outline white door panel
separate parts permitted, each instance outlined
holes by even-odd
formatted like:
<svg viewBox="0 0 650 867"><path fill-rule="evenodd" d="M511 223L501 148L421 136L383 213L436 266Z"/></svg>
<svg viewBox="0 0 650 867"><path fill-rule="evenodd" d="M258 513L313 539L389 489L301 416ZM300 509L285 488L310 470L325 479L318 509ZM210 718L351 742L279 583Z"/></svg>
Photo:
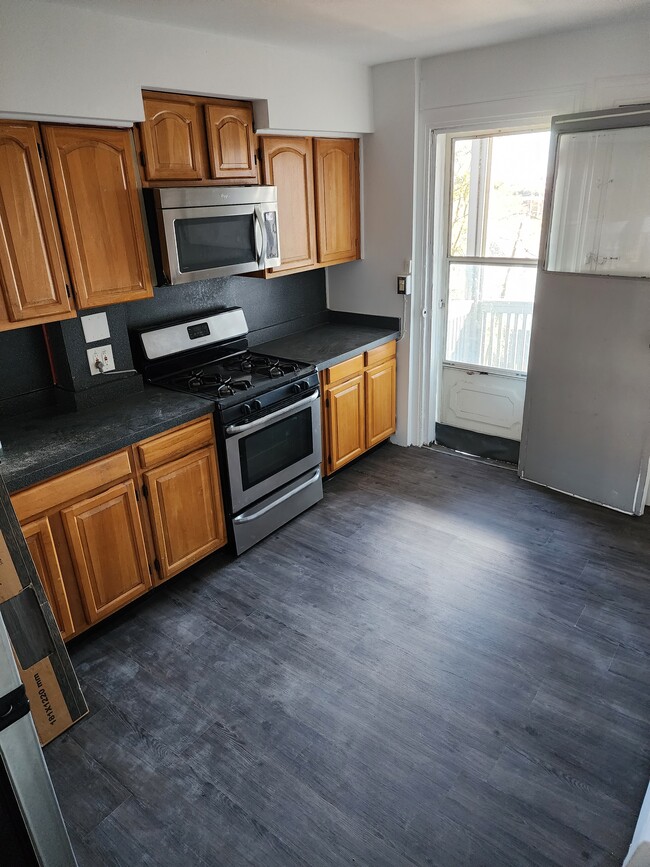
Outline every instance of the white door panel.
<svg viewBox="0 0 650 867"><path fill-rule="evenodd" d="M518 441L521 437L521 431L526 385L526 380L522 377L510 377L446 366L443 369L440 420L443 424Z"/></svg>

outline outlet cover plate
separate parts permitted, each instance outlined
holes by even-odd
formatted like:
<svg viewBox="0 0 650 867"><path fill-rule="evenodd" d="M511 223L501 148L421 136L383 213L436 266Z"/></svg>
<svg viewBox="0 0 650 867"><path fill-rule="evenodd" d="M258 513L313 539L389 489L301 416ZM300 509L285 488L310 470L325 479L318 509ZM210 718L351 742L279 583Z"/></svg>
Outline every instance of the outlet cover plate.
<svg viewBox="0 0 650 867"><path fill-rule="evenodd" d="M98 359L104 364L104 371L108 371L115 370L115 364L113 354L112 346L109 344L92 348L87 350L88 361L90 372L92 376L98 375L102 372L96 367L96 360Z"/></svg>

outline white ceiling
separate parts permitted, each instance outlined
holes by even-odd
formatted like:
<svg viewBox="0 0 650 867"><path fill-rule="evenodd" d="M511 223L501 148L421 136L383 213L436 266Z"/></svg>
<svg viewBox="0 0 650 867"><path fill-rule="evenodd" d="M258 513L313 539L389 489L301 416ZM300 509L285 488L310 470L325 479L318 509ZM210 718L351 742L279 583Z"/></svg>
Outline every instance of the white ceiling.
<svg viewBox="0 0 650 867"><path fill-rule="evenodd" d="M146 21L156 21L331 54L339 58L370 64L405 58L423 57L576 27L603 20L617 20L650 8L650 0L63 0L69 4L90 7Z"/></svg>

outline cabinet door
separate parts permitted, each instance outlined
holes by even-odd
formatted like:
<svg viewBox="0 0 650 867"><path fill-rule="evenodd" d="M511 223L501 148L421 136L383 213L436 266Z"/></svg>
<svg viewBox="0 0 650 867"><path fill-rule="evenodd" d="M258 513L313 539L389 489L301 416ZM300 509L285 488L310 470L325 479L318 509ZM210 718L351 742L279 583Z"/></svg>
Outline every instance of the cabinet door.
<svg viewBox="0 0 650 867"><path fill-rule="evenodd" d="M360 374L336 386L328 388L326 394L326 403L329 423L328 436L329 451L328 458L328 471L333 472L365 452L365 423L364 382L363 375Z"/></svg>
<svg viewBox="0 0 650 867"><path fill-rule="evenodd" d="M44 134L67 255L79 307L86 308L153 296L140 203L136 183L131 132L127 130L45 126Z"/></svg>
<svg viewBox="0 0 650 867"><path fill-rule="evenodd" d="M204 177L203 154L205 136L201 108L193 98L149 95L143 98L146 121L140 125L141 140L144 156L146 178L151 181L156 180L199 180Z"/></svg>
<svg viewBox="0 0 650 867"><path fill-rule="evenodd" d="M255 157L255 136L253 126L252 105L245 103L236 104L229 100L222 103L211 103L205 106L205 113L211 174L213 179L248 179L256 181L258 177L258 169Z"/></svg>
<svg viewBox="0 0 650 867"><path fill-rule="evenodd" d="M396 359L393 358L386 362L365 370L366 425L366 447L370 448L388 437L395 432L396 410Z"/></svg>
<svg viewBox="0 0 650 867"><path fill-rule="evenodd" d="M324 265L353 260L359 258L359 196L358 141L351 139L314 139L315 180L316 184L316 208L318 251L318 261Z"/></svg>
<svg viewBox="0 0 650 867"><path fill-rule="evenodd" d="M50 525L48 518L44 517L22 526L23 533L40 579L62 635L64 639L70 637L74 632L74 625L61 570Z"/></svg>
<svg viewBox="0 0 650 867"><path fill-rule="evenodd" d="M265 183L276 186L278 191L278 221L280 229L280 246L282 265L272 269L274 273L313 266L317 263L313 167L313 153L312 140L308 138L267 137L262 139L262 155Z"/></svg>
<svg viewBox="0 0 650 867"><path fill-rule="evenodd" d="M62 516L88 620L93 623L108 615L148 590L151 584L144 539L133 482L129 480L114 486L106 491L87 498L62 511Z"/></svg>
<svg viewBox="0 0 650 867"><path fill-rule="evenodd" d="M162 578L169 578L226 543L226 533L215 451L213 446L195 452L144 474L156 549Z"/></svg>
<svg viewBox="0 0 650 867"><path fill-rule="evenodd" d="M40 143L37 124L11 121L0 121L0 285L3 291L7 318L11 321L21 321L70 312L70 304L67 291L67 278L62 245L44 164L39 151Z"/></svg>

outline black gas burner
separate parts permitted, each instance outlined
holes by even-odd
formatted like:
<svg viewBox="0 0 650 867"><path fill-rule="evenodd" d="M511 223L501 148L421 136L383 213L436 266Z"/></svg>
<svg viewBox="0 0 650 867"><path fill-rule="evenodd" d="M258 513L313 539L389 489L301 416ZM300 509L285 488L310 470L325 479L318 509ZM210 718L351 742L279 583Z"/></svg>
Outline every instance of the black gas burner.
<svg viewBox="0 0 650 867"><path fill-rule="evenodd" d="M246 380L233 380L232 377L223 377L220 373L214 374L206 373L201 369L195 369L181 376L177 377L173 380L173 385L186 388L191 391L196 392L208 389L215 389L218 396L223 397L232 395L240 391L245 391L251 387L251 383Z"/></svg>
<svg viewBox="0 0 650 867"><path fill-rule="evenodd" d="M260 355L247 351L234 359L226 365L226 369L231 370L240 370L244 372L254 373L271 378L276 378L297 372L302 368L300 364L264 355Z"/></svg>

